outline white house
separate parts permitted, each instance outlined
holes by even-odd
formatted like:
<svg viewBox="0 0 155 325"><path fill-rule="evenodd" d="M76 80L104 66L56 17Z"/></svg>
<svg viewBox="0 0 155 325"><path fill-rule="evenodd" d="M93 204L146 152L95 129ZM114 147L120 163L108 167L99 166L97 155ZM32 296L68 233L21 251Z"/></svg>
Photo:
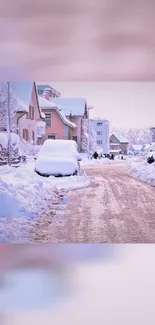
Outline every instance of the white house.
<svg viewBox="0 0 155 325"><path fill-rule="evenodd" d="M96 136L97 146L102 148L104 153L109 153L109 121L104 119L99 119L95 118L97 119L91 119L92 124L93 122L93 127L96 133Z"/></svg>

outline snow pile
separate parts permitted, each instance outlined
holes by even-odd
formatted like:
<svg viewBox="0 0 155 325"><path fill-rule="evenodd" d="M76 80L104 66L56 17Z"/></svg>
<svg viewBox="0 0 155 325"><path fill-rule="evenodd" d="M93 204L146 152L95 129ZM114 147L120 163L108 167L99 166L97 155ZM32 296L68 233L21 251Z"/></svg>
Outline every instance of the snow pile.
<svg viewBox="0 0 155 325"><path fill-rule="evenodd" d="M148 158L153 157L155 160L155 151L152 151L148 153L147 156Z"/></svg>
<svg viewBox="0 0 155 325"><path fill-rule="evenodd" d="M0 146L6 149L7 149L8 143L8 133L6 132L1 132L0 135ZM14 148L18 148L19 146L19 136L15 133L11 133L11 144Z"/></svg>
<svg viewBox="0 0 155 325"><path fill-rule="evenodd" d="M110 160L109 158L93 159L88 159L88 157L83 157L82 161L81 161L80 165L83 166L88 167L86 166L92 167L97 165L101 165L114 163L114 160Z"/></svg>
<svg viewBox="0 0 155 325"><path fill-rule="evenodd" d="M28 163L16 169L6 166L0 167L0 217L17 217L15 218L29 217L32 219L41 215L46 211L46 212L50 211L53 201L57 200L58 193L58 189L74 189L84 187L90 185L90 178L84 174L81 176L74 176L66 178L57 178L53 177L45 178L40 176L34 172L34 163Z"/></svg>
<svg viewBox="0 0 155 325"><path fill-rule="evenodd" d="M1 132L0 135L0 166L2 165L6 165L8 162L8 133L6 132ZM19 154L20 156L19 147L19 137L17 134L13 133L11 133L11 163L14 164L18 164L19 162Z"/></svg>
<svg viewBox="0 0 155 325"><path fill-rule="evenodd" d="M19 146L22 153L28 157L32 157L36 156L39 152L42 146L38 145L35 145L33 141L29 142L26 142L24 139L22 142L21 140Z"/></svg>
<svg viewBox="0 0 155 325"><path fill-rule="evenodd" d="M144 182L146 182L155 186L155 163L149 164L145 161L146 162L138 162L140 163L133 162L130 167L130 172L132 176L139 179Z"/></svg>

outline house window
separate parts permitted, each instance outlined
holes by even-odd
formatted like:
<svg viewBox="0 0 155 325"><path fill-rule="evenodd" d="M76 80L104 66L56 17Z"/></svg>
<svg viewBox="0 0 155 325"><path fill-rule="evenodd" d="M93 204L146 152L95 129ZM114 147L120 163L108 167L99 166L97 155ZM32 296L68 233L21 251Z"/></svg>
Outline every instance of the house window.
<svg viewBox="0 0 155 325"><path fill-rule="evenodd" d="M77 142L77 136L73 136L72 139L73 140L76 142Z"/></svg>
<svg viewBox="0 0 155 325"><path fill-rule="evenodd" d="M51 114L45 114L45 122L47 127L50 127L51 125Z"/></svg>
<svg viewBox="0 0 155 325"><path fill-rule="evenodd" d="M23 139L26 141L30 140L29 139L29 133L27 129L23 129Z"/></svg>
<svg viewBox="0 0 155 325"><path fill-rule="evenodd" d="M33 106L29 106L29 118L32 120L34 120L34 107Z"/></svg>
<svg viewBox="0 0 155 325"><path fill-rule="evenodd" d="M56 139L56 135L48 135L48 139L56 140L54 139Z"/></svg>
<svg viewBox="0 0 155 325"><path fill-rule="evenodd" d="M97 140L97 144L102 144L102 140Z"/></svg>
<svg viewBox="0 0 155 325"><path fill-rule="evenodd" d="M97 126L102 126L102 122L97 122Z"/></svg>
<svg viewBox="0 0 155 325"><path fill-rule="evenodd" d="M102 135L102 132L100 131L96 133L98 134L96 135Z"/></svg>
<svg viewBox="0 0 155 325"><path fill-rule="evenodd" d="M32 133L32 140L35 141L35 134L33 130Z"/></svg>

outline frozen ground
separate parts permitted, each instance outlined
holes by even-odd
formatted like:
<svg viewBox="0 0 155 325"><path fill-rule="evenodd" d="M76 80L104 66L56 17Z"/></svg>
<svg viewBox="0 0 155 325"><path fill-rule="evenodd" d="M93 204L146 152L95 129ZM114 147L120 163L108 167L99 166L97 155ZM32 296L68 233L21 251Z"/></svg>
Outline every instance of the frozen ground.
<svg viewBox="0 0 155 325"><path fill-rule="evenodd" d="M20 235L21 239L27 232L28 227L37 221L38 217L43 214L53 212L53 205L56 204L63 199L62 191L86 187L90 184L90 178L84 173L80 176L76 176L61 178L57 178L53 177L45 178L38 175L34 172L34 161L29 161L28 163L18 168L11 168L7 166L4 167L0 167L0 242L7 241L11 241Z"/></svg>
<svg viewBox="0 0 155 325"><path fill-rule="evenodd" d="M154 188L132 177L129 172L130 163L127 161L110 164L97 164L94 166L86 166L84 171L91 177L92 181L89 187L75 191L69 191L67 195L68 203L65 211L61 211L57 205L58 213L54 218L47 214L41 217L31 233L29 239L31 243L39 242L50 243L155 243L155 204L154 197L155 193Z"/></svg>

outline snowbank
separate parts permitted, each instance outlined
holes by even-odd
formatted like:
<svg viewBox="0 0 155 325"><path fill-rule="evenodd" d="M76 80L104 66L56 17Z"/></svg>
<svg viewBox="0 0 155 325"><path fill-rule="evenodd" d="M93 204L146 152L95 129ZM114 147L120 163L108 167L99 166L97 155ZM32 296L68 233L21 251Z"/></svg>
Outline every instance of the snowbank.
<svg viewBox="0 0 155 325"><path fill-rule="evenodd" d="M1 147L6 149L8 145L8 133L6 132L0 132L0 145L3 146ZM11 133L11 144L14 148L18 148L19 146L19 136L17 134L13 133Z"/></svg>
<svg viewBox="0 0 155 325"><path fill-rule="evenodd" d="M81 176L74 176L66 178L57 178L53 177L45 178L38 175L34 172L34 162L30 162L25 165L23 165L17 169L12 168L7 166L0 167L0 217L14 217L18 218L23 217L31 217L29 218L37 217L50 209L53 202L57 197L58 193L58 189L74 189L84 187L90 185L90 178L84 174Z"/></svg>
<svg viewBox="0 0 155 325"><path fill-rule="evenodd" d="M21 152L22 150L22 153L28 157L36 156L39 152L42 146L40 145L36 145L32 142L34 141L28 142L27 143L24 139L22 142L21 140L19 145Z"/></svg>
<svg viewBox="0 0 155 325"><path fill-rule="evenodd" d="M130 167L130 172L132 176L139 179L144 182L146 182L154 186L155 186L155 163L149 164L145 161L146 162L138 162L140 163L133 162Z"/></svg>

